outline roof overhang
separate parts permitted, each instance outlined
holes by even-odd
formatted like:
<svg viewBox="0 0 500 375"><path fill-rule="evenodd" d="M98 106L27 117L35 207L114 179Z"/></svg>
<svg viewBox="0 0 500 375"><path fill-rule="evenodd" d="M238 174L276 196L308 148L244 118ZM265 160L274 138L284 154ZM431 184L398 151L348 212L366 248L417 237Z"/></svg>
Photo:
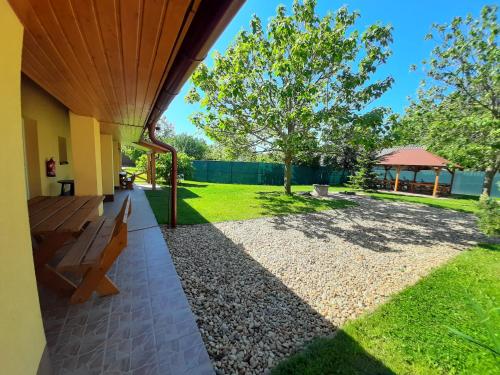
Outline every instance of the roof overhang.
<svg viewBox="0 0 500 375"><path fill-rule="evenodd" d="M377 164L386 168L391 167L404 167L410 169L420 170L424 169L455 168L462 168L458 165L454 165L450 161L419 147L410 147L408 148L401 148L392 150L379 156Z"/></svg>
<svg viewBox="0 0 500 375"><path fill-rule="evenodd" d="M167 148L163 147L160 145L149 142L143 139L141 139L137 142L133 143L143 149L146 149L153 152L158 153L166 153L170 152Z"/></svg>
<svg viewBox="0 0 500 375"><path fill-rule="evenodd" d="M22 71L40 86L76 114L94 117L102 124L103 131L124 143L137 141L149 119L158 118L166 107L166 97L170 97L177 92L244 2L243 0L171 0L167 1L139 0L59 1L56 6L54 2L35 0L8 0L24 27ZM186 71L174 67L190 65Z"/></svg>

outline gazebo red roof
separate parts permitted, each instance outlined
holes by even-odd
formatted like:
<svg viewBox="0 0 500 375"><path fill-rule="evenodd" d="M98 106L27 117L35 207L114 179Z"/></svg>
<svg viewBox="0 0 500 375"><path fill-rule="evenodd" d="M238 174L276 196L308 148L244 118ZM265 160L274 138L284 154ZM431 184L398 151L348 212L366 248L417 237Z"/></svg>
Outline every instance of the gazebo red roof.
<svg viewBox="0 0 500 375"><path fill-rule="evenodd" d="M378 165L389 166L426 167L434 168L439 167L443 168L448 166L451 162L443 158L433 154L420 147L412 147L408 148L404 148L385 150L379 154L379 158Z"/></svg>

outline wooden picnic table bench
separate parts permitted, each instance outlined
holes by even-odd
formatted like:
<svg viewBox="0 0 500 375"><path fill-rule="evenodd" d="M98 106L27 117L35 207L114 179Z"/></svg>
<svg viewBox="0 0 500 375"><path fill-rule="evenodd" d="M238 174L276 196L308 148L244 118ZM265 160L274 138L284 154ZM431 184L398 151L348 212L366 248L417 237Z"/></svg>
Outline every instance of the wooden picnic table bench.
<svg viewBox="0 0 500 375"><path fill-rule="evenodd" d="M38 280L42 283L52 288L61 289L70 289L72 288L48 263L54 256L57 251L68 241L79 235L85 224L99 215L98 209L104 198L103 196L63 196L53 197L41 196L29 200L28 205L30 228L33 240L33 252L35 268Z"/></svg>
<svg viewBox="0 0 500 375"><path fill-rule="evenodd" d="M75 241L68 245L64 256L56 267L57 272L68 272L82 278L78 285L72 284L73 290L70 303L82 303L88 300L94 291L103 296L119 293L119 291L115 284L108 278L106 274L116 259L127 245L127 221L131 211L130 197L128 195L122 205L121 209L115 218L100 217L92 221ZM67 280L68 284L72 282Z"/></svg>

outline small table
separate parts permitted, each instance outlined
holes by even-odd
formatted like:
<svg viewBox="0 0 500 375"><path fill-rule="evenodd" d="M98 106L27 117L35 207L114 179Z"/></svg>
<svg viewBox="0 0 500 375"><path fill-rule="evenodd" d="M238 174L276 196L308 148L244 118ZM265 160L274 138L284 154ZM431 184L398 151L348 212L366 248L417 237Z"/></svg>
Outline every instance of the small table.
<svg viewBox="0 0 500 375"><path fill-rule="evenodd" d="M65 186L68 185L70 186L70 191L69 189L70 195L70 196L74 196L74 180L73 180L67 179L69 180L58 180L57 182L61 184L61 191L60 196L64 196L65 194Z"/></svg>
<svg viewBox="0 0 500 375"><path fill-rule="evenodd" d="M28 200L28 206L31 235L37 240L33 247L33 252L36 275L40 282L60 292L72 292L75 287L73 283L67 279L48 264L58 250L67 242L79 234L86 223L99 215L98 208L105 196L63 196L53 197L41 196Z"/></svg>

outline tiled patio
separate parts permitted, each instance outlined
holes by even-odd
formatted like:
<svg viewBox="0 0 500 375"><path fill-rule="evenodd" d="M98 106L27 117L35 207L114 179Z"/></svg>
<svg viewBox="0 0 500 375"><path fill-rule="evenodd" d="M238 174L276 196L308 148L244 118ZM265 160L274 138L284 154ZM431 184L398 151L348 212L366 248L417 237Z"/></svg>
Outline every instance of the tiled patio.
<svg viewBox="0 0 500 375"><path fill-rule="evenodd" d="M101 298L96 296L85 304L69 306L67 299L61 298L50 291L40 288L40 302L54 374L213 374L213 368L161 232L143 191L137 188L129 192L117 192L114 203L105 203L105 215L114 216L126 194L130 193L132 197L132 215L129 222L129 244L117 261L109 274L121 291L117 296Z"/></svg>

